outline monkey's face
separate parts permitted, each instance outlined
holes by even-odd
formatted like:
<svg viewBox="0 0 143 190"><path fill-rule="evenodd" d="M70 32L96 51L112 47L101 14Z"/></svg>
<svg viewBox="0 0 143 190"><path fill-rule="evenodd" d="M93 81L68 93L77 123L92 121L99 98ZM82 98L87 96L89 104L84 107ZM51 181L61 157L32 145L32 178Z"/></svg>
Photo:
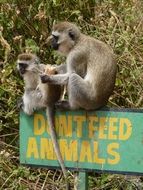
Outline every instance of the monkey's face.
<svg viewBox="0 0 143 190"><path fill-rule="evenodd" d="M72 31L67 30L62 32L54 31L52 33L51 45L54 50L57 50L63 54L66 55L70 52L72 48L75 44L75 40L74 33L70 32Z"/></svg>
<svg viewBox="0 0 143 190"><path fill-rule="evenodd" d="M68 55L71 50L75 45L80 37L80 31L79 29L75 24L67 22L67 21L63 22L60 22L54 25L53 28L51 39L51 44L54 49L59 51L60 52L65 55Z"/></svg>
<svg viewBox="0 0 143 190"><path fill-rule="evenodd" d="M17 68L20 74L20 75L24 76L27 72L28 75L28 73L30 74L36 71L37 64L39 63L39 59L38 58L35 54L27 53L21 53L23 54L19 54L17 62Z"/></svg>
<svg viewBox="0 0 143 190"><path fill-rule="evenodd" d="M17 64L17 68L21 76L24 77L24 75L28 74L32 75L31 74L37 73L37 69L36 71L37 66L35 62L33 61L35 60L27 61L22 60L24 61L20 60L22 61L18 60Z"/></svg>
<svg viewBox="0 0 143 190"><path fill-rule="evenodd" d="M28 64L24 62L18 62L17 68L20 74L23 75L26 73L28 66Z"/></svg>

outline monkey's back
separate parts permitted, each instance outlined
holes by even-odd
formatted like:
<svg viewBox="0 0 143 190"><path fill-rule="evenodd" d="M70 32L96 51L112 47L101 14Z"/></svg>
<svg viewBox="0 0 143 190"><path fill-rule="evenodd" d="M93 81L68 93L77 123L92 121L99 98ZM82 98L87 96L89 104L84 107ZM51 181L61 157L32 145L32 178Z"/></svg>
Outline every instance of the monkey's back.
<svg viewBox="0 0 143 190"><path fill-rule="evenodd" d="M91 80L95 81L92 85L96 96L96 99L99 105L101 104L101 105L107 102L109 98L113 91L115 83L117 68L116 59L115 61L115 56L113 53L113 52L109 46L103 42L96 40L94 40L92 45L92 43L91 42L91 47L93 50L90 57L89 64L91 64L88 68L88 69L87 73L91 74L93 77L93 79Z"/></svg>

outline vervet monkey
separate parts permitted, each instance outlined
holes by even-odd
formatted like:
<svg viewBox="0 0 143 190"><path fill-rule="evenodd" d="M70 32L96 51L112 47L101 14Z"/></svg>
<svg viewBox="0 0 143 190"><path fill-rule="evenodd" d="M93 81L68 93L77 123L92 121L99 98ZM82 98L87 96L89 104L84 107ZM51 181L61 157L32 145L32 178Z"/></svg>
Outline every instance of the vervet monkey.
<svg viewBox="0 0 143 190"><path fill-rule="evenodd" d="M17 65L17 67L24 80L25 84L25 88L23 97L22 98L23 102L22 107L23 110L26 114L31 115L33 114L34 110L37 110L41 108L46 108L46 113L50 131L51 136L55 152L62 169L65 179L67 180L67 171L66 171L60 150L55 131L55 124L54 120L55 112L54 106L57 101L61 98L63 91L63 87L59 85L46 84L42 84L39 75L42 73L49 74L47 75L53 74L53 75L57 73L57 71L61 72L65 66L64 67L62 66L60 71L60 67L58 67L56 72L56 68L50 65L48 65L40 64L39 60L36 55L32 54L23 53L18 56ZM67 181L67 190L68 188L69 190L69 185Z"/></svg>
<svg viewBox="0 0 143 190"><path fill-rule="evenodd" d="M82 108L86 110L98 109L106 104L109 98L113 91L115 82L117 65L115 60L114 55L110 47L103 42L86 35L82 34L79 29L75 24L67 22L61 22L54 25L51 38L51 44L53 48L66 56L67 73L63 74L51 75L42 75L41 79L43 83L56 84L61 84L59 85L67 84L68 93L69 101L62 101L57 104L57 107L61 108L72 109L72 110Z"/></svg>
<svg viewBox="0 0 143 190"><path fill-rule="evenodd" d="M45 101L44 103L42 99L42 94L41 92L37 87L39 83L39 72L42 73L44 72L45 66L46 65L40 64L38 57L36 55L27 53L23 53L18 56L17 64L17 68L21 76L23 77L25 85L24 92L22 99L22 108L25 113L29 115L31 115L33 114L35 110L46 107Z"/></svg>

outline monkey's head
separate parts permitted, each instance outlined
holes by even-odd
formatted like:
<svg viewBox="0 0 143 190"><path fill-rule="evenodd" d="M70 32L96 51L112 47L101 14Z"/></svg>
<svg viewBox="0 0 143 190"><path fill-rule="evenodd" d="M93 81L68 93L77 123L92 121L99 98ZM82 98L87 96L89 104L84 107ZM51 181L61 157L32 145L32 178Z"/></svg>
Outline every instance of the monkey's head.
<svg viewBox="0 0 143 190"><path fill-rule="evenodd" d="M77 42L80 36L80 31L79 29L75 24L67 22L62 22L55 24L53 27L51 39L51 45L53 49L57 50L63 54L67 55L71 50Z"/></svg>
<svg viewBox="0 0 143 190"><path fill-rule="evenodd" d="M27 53L21 53L23 54L19 54L17 62L17 68L19 72L22 76L28 72L28 71L32 71L30 72L34 71L35 65L36 64L40 63L39 62L39 61L36 55L35 54Z"/></svg>

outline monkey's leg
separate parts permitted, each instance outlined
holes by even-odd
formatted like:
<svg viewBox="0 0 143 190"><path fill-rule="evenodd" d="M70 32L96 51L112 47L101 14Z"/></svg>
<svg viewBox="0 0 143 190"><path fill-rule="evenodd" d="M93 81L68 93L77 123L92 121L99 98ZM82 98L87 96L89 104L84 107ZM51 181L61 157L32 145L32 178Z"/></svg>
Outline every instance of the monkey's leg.
<svg viewBox="0 0 143 190"><path fill-rule="evenodd" d="M82 108L87 110L94 109L96 108L95 101L97 100L92 100L92 92L91 85L86 81L78 75L76 73L72 73L69 78L68 86L68 90L69 100L70 109L73 109L71 110Z"/></svg>
<svg viewBox="0 0 143 190"><path fill-rule="evenodd" d="M31 94L27 95L27 93L26 92L23 97L23 107L22 108L24 112L28 115L32 115L34 111L34 107L33 102L31 98Z"/></svg>
<svg viewBox="0 0 143 190"><path fill-rule="evenodd" d="M43 108L42 94L41 93L38 89L32 90L27 89L24 94L23 97L23 107L22 107L24 112L29 115L32 115L33 114L35 110L42 108Z"/></svg>
<svg viewBox="0 0 143 190"><path fill-rule="evenodd" d="M62 110L75 110L81 108L83 108L87 110L94 109L96 108L95 101L91 100L91 96L90 95L92 94L91 90L91 86L85 80L75 73L73 73L69 75L68 90L69 101L60 101L56 103L56 108Z"/></svg>

